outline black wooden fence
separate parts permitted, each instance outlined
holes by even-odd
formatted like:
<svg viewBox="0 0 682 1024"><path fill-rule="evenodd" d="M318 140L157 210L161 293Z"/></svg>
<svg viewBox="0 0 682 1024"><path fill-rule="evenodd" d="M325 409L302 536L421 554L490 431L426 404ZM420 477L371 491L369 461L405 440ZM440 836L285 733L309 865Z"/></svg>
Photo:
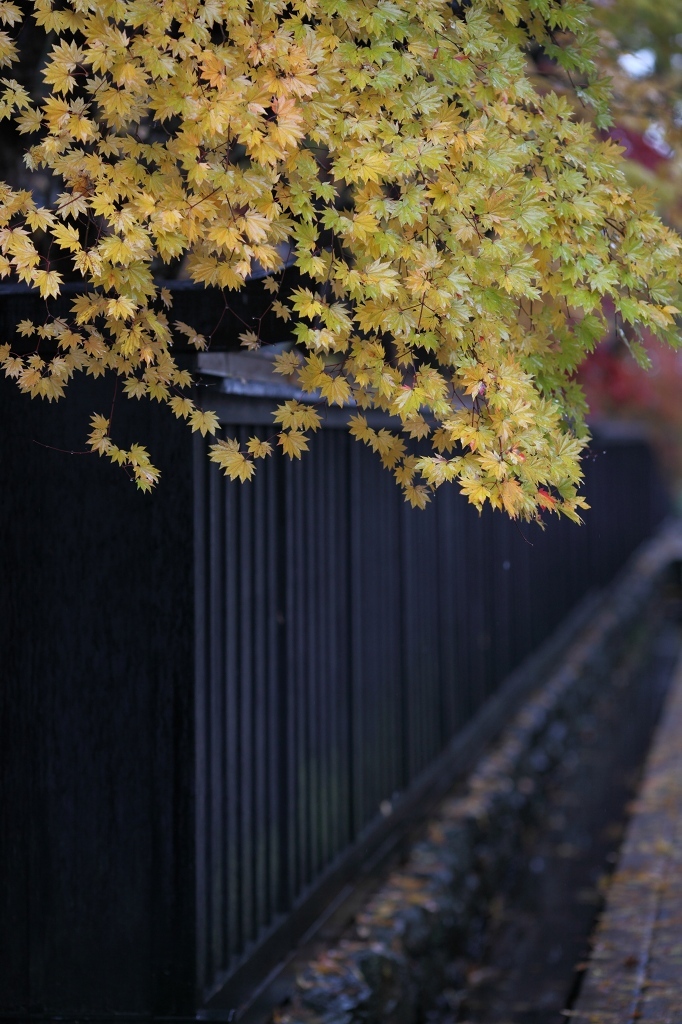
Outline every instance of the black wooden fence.
<svg viewBox="0 0 682 1024"><path fill-rule="evenodd" d="M425 513L411 510L377 460L330 417L300 464L268 459L252 485L230 484L207 462L202 444L193 450L185 426L142 403L117 406L117 428L152 447L164 473L158 494L145 498L101 459L64 454L81 448L90 411L109 408L110 390L101 380L63 407L32 403L0 380L0 500L2 684L0 766L0 1019L195 1019L198 1013L225 1020L365 863L419 810L414 807L437 788L449 746L509 673L546 638L587 592L606 583L663 514L652 456L641 442L603 443L586 465L589 511L584 528L550 521L545 532L472 510L452 488L443 487ZM242 436L270 428L272 401L213 394L224 422Z"/></svg>
<svg viewBox="0 0 682 1024"><path fill-rule="evenodd" d="M588 590L606 584L636 545L652 529L661 507L650 454L640 442L597 447L588 469L587 493L593 507L583 528L552 521L544 532L491 514L480 516L451 488L443 487L426 511L412 511L373 454L349 437L341 416L331 415L303 461L267 460L254 487L234 486L200 453L196 463L197 807L197 977L206 1001L236 1004L253 983L253 955L262 947L277 957L320 907L317 891L332 876L340 884L360 845L368 853L376 826L397 811L427 770L514 668L537 647ZM270 404L232 396L219 400L218 409L229 433L244 444L250 434L272 434Z"/></svg>

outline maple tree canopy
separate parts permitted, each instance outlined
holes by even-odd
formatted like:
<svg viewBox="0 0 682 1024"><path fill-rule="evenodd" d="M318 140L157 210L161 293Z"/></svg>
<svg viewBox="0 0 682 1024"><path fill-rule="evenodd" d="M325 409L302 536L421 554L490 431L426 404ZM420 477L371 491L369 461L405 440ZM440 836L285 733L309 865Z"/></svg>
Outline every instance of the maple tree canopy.
<svg viewBox="0 0 682 1024"><path fill-rule="evenodd" d="M236 291L259 264L275 310L297 342L274 358L276 370L310 394L348 408L352 434L375 450L414 505L422 506L443 481L456 481L470 501L532 520L543 507L579 519L580 454L587 443L584 401L573 371L606 329L601 304L607 296L621 321L675 342L680 239L625 182L619 148L606 137L608 92L595 67L596 38L581 0L471 0L470 4L412 0L34 0L32 18L53 39L36 96L10 77L2 80L0 111L27 137L26 166L54 176L61 190L51 207L38 206L31 191L0 187L0 274L30 283L47 299L43 321L18 324L19 334L37 340L34 353L0 347L3 369L30 396L59 399L75 373L118 374L128 396L157 398L202 434L219 434L218 417L189 397L190 375L172 358L174 330L202 348L207 342L167 312L172 297L154 281L154 265L180 259L193 281ZM289 457L300 457L320 422L319 405L291 400L277 408L272 439L252 438L243 450L233 438L217 439L210 456L232 477L246 481L278 444ZM144 447L118 447L106 416L94 415L89 442L93 450L124 466L143 490L159 477ZM0 0L0 64L20 60L22 12L11 0ZM572 81L574 98L540 86L528 69L529 53L538 48ZM67 272L88 284L65 319L49 314ZM363 413L378 408L395 417L396 429L374 429ZM302 274L298 287L287 289L284 265L293 262ZM36 347L42 338L51 338L57 354L44 359ZM246 333L246 347L259 346L258 335Z"/></svg>

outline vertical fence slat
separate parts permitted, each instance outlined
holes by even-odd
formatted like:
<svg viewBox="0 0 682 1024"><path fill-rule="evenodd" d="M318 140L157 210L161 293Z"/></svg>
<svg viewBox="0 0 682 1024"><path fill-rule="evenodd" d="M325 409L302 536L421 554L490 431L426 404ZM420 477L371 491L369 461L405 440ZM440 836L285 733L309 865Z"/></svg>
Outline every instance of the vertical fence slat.
<svg viewBox="0 0 682 1024"><path fill-rule="evenodd" d="M220 641L223 627L225 594L224 584L221 529L224 512L223 489L217 472L213 469L210 475L210 546L212 554L208 567L209 583L210 645L209 661L211 686L208 692L209 740L210 843L208 853L210 885L209 892L209 913L211 934L209 963L213 969L226 960L223 939L225 908L223 845L225 840L225 817L223 813L223 794L225 778L225 747L223 735L224 674L223 653Z"/></svg>
<svg viewBox="0 0 682 1024"><path fill-rule="evenodd" d="M297 676L300 625L298 619L296 605L296 593L297 567L294 562L295 553L293 539L296 526L296 509L293 473L294 468L285 463L282 467L284 495L284 519L282 526L285 540L283 560L285 603L286 652L283 688L286 695L286 737L285 741L286 761L285 779L287 872L283 887L285 896L283 909L292 906L299 888L300 867L298 845L298 791L299 729L300 711L298 707Z"/></svg>
<svg viewBox="0 0 682 1024"><path fill-rule="evenodd" d="M210 819L210 812L206 805L207 797L207 752L205 739L207 718L207 690L210 671L208 661L208 634L207 565L210 547L209 534L207 523L208 503L206 499L208 467L203 446L197 436L194 458L194 494L195 624L195 774L196 780L195 825L196 866L195 871L196 925L196 976L199 989L204 989L210 979L207 944L208 929L207 914L207 873L206 840Z"/></svg>
<svg viewBox="0 0 682 1024"><path fill-rule="evenodd" d="M268 905L269 890L267 865L268 797L268 732L267 728L268 716L267 655L268 620L267 561L266 535L267 521L264 502L266 494L265 487L259 487L252 490L252 521L253 609L253 688L254 704L253 721L254 769L254 907L255 935L269 923Z"/></svg>
<svg viewBox="0 0 682 1024"><path fill-rule="evenodd" d="M266 483L264 490L266 545L267 603L266 633L267 711L266 740L267 772L267 799L268 809L266 827L268 888L269 894L268 910L269 920L273 920L282 908L281 881L285 869L283 835L283 795L280 781L283 764L283 726L286 721L283 681L284 604L281 583L281 552L282 542L279 518L281 513L281 489L278 485L280 478L277 463L270 460L263 470Z"/></svg>
<svg viewBox="0 0 682 1024"><path fill-rule="evenodd" d="M240 613L240 585L241 575L238 554L239 548L238 539L240 523L238 512L238 493L233 489L225 488L225 516L223 525L224 545L224 573L226 594L224 627L221 639L224 645L225 685L224 739L226 751L226 778L224 814L226 823L225 870L227 882L228 899L226 919L227 942L230 958L238 955L243 943L242 918L240 900L240 846L241 840L240 799L239 684L239 639L241 630Z"/></svg>
<svg viewBox="0 0 682 1024"><path fill-rule="evenodd" d="M240 755L238 769L240 781L241 840L240 859L240 887L243 939L247 943L256 938L255 915L255 858L254 835L254 778L256 773L254 736L253 645L254 616L253 611L253 539L254 527L251 491L245 487L238 491L239 513L239 557L240 569L239 612L240 634L238 638L238 648L240 653L238 687L240 721L239 744Z"/></svg>

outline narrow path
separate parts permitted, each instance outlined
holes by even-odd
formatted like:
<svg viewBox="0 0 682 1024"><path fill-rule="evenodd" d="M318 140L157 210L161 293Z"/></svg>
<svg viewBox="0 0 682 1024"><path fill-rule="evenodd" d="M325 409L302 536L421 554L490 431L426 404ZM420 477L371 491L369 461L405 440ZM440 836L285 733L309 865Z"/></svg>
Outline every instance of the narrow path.
<svg viewBox="0 0 682 1024"><path fill-rule="evenodd" d="M594 1024L678 1024L682 1019L682 665L680 661L646 768L644 781L628 831L617 872L610 889L606 908L599 926L587 976L572 1016L572 1020Z"/></svg>
<svg viewBox="0 0 682 1024"><path fill-rule="evenodd" d="M573 743L557 770L543 814L525 836L525 855L515 864L499 906L488 949L480 968L469 973L470 986L456 1019L471 1024L558 1024L569 1019L564 1012L576 983L576 966L582 967L589 954L589 938L604 897L604 883L619 855L632 799L640 780L653 724L680 657L680 629L677 609L671 608L671 617L663 623L644 668L623 664L599 693L591 709L583 715ZM612 1024L626 1024L629 1019L616 1014ZM674 1023L682 1024L682 1011Z"/></svg>

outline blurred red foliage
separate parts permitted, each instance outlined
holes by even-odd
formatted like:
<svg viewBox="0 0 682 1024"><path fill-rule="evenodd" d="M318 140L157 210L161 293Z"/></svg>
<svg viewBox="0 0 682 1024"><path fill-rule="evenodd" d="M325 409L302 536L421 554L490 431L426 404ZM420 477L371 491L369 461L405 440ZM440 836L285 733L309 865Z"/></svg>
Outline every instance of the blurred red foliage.
<svg viewBox="0 0 682 1024"><path fill-rule="evenodd" d="M650 369L646 370L639 366L625 343L612 336L598 346L579 368L578 378L585 392L592 422L601 419L633 421L644 427L657 451L672 486L677 490L682 490L682 351L676 351L652 338L645 339L644 345L651 363Z"/></svg>

